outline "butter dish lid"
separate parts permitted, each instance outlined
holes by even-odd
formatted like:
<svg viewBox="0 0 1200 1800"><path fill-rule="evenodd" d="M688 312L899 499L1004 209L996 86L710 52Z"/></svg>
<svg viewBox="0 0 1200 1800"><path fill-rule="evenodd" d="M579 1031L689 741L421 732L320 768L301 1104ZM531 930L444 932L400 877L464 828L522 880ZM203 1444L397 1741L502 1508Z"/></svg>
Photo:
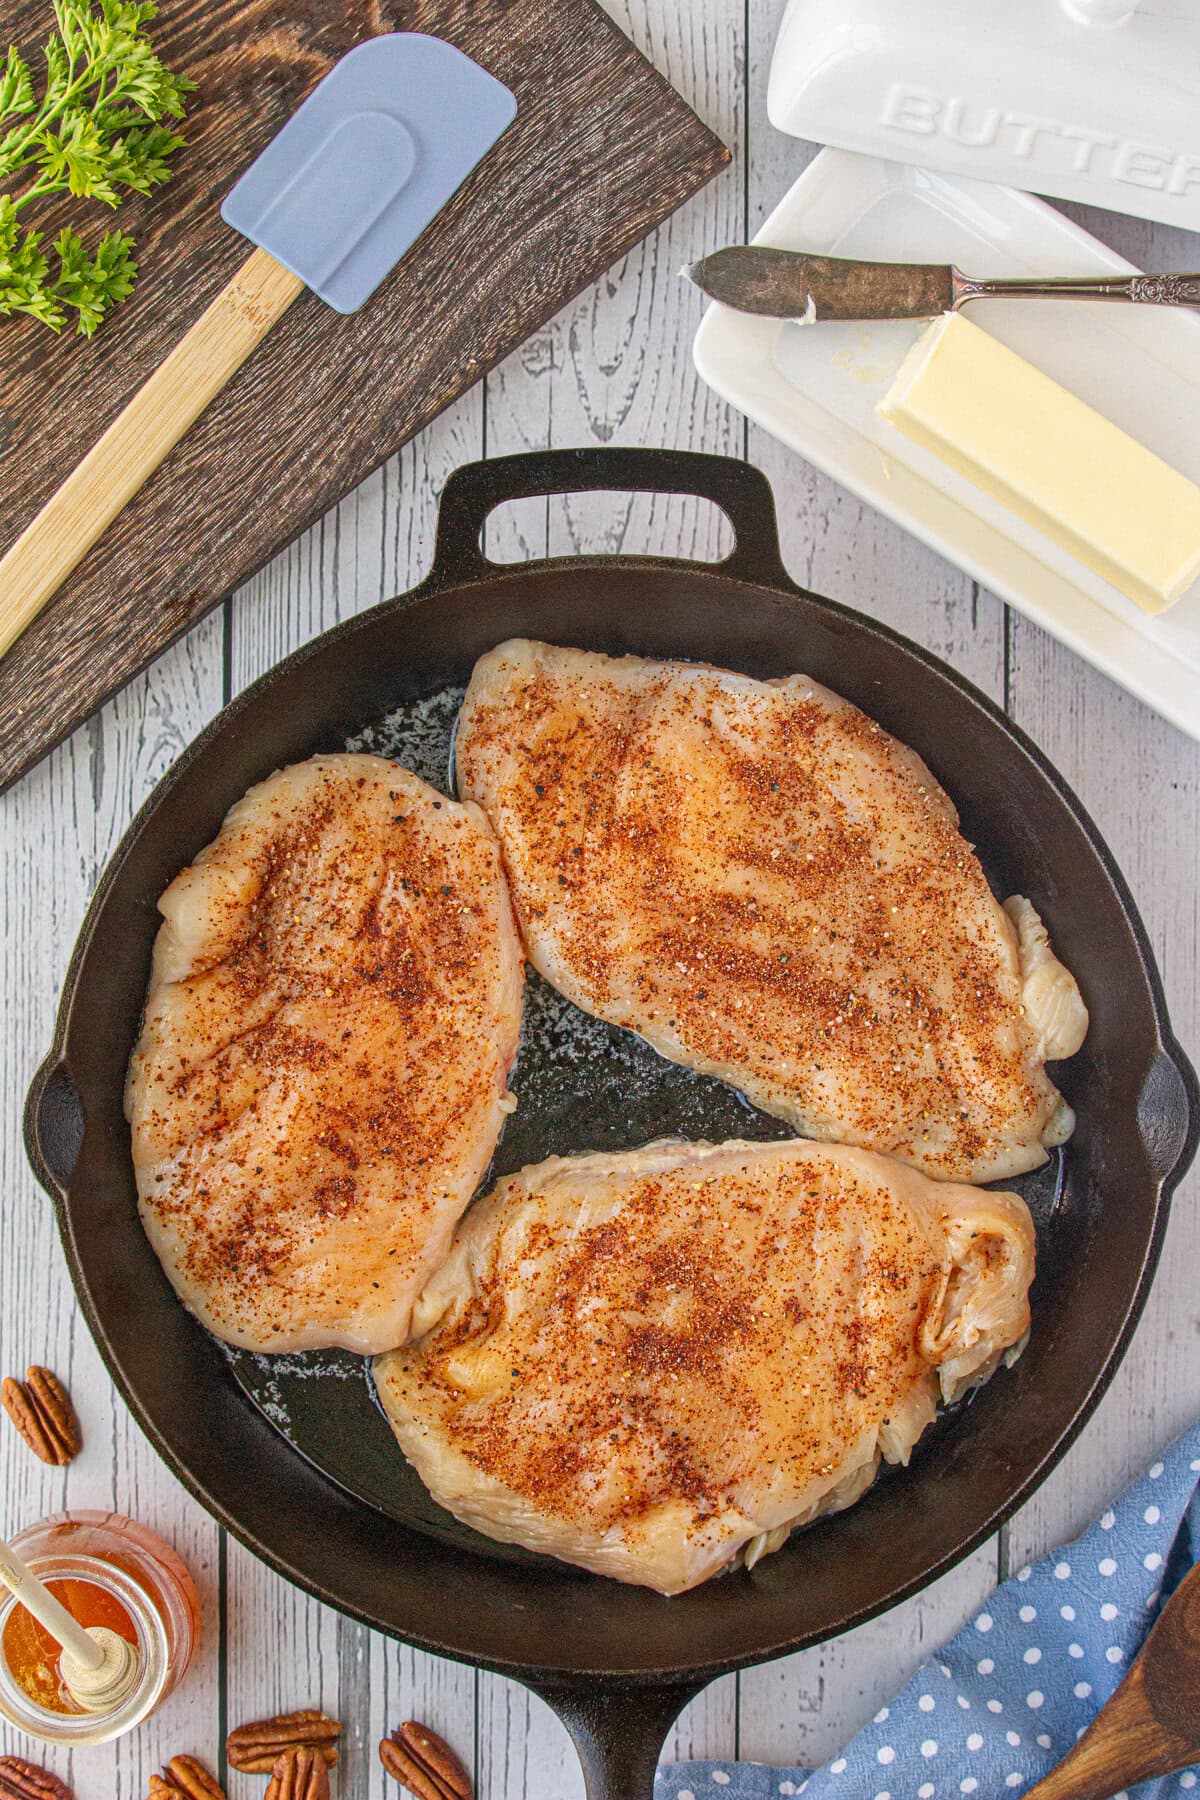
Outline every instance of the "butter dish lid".
<svg viewBox="0 0 1200 1800"><path fill-rule="evenodd" d="M781 24L770 72L767 113L777 128L805 139L1200 230L1200 0L945 0L790 0Z"/></svg>

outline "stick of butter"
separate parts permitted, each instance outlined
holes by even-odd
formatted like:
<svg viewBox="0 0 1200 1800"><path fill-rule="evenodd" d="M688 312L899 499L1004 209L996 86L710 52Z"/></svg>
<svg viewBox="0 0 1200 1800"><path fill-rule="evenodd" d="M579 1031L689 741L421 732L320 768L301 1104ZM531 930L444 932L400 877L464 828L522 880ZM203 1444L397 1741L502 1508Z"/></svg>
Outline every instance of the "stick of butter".
<svg viewBox="0 0 1200 1800"><path fill-rule="evenodd" d="M915 342L878 410L880 416L1023 518L1150 613L1159 613L1177 601L1200 573L1200 488L1018 355L955 312L937 319Z"/></svg>

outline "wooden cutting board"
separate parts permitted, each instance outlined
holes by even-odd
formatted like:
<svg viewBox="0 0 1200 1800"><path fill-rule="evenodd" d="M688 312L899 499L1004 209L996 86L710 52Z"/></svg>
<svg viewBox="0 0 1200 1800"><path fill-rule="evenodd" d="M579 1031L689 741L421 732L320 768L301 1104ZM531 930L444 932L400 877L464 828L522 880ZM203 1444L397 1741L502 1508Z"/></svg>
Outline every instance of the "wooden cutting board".
<svg viewBox="0 0 1200 1800"><path fill-rule="evenodd" d="M248 245L219 220L220 198L341 54L369 34L420 29L454 42L512 89L520 105L517 120L362 311L344 318L304 293L0 664L0 790L8 786L170 643L362 479L730 160L729 153L591 0L164 0L153 35L168 63L197 82L172 182L149 199L127 201L116 221L137 239L141 273L135 291L89 344L22 320L0 320L0 549L8 545L247 255ZM33 61L47 32L48 0L19 0L8 28ZM88 221L88 242L103 229L102 209L71 203L36 219L52 238L65 220Z"/></svg>

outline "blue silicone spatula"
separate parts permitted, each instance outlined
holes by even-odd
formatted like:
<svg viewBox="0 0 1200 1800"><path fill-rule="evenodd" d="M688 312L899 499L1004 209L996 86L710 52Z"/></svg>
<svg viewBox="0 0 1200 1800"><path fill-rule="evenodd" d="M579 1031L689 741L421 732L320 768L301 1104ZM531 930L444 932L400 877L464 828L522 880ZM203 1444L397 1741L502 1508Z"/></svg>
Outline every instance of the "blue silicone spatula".
<svg viewBox="0 0 1200 1800"><path fill-rule="evenodd" d="M0 561L0 656L42 609L63 581L306 286L340 314L357 311L515 118L517 103L509 90L455 47L422 33L398 33L373 37L344 55L230 191L220 211L226 222L257 246L238 272L139 390Z"/></svg>

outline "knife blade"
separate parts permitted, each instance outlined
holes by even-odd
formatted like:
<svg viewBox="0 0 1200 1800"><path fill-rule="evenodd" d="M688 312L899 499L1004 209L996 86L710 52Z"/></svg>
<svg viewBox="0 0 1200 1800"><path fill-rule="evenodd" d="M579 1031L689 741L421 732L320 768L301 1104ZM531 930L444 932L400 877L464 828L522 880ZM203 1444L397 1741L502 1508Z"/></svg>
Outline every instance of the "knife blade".
<svg viewBox="0 0 1200 1800"><path fill-rule="evenodd" d="M685 267L684 274L710 298L740 311L769 317L803 319L807 322L843 320L919 319L935 316L953 307L955 270L949 265L878 263L798 253L757 245L725 247Z"/></svg>

